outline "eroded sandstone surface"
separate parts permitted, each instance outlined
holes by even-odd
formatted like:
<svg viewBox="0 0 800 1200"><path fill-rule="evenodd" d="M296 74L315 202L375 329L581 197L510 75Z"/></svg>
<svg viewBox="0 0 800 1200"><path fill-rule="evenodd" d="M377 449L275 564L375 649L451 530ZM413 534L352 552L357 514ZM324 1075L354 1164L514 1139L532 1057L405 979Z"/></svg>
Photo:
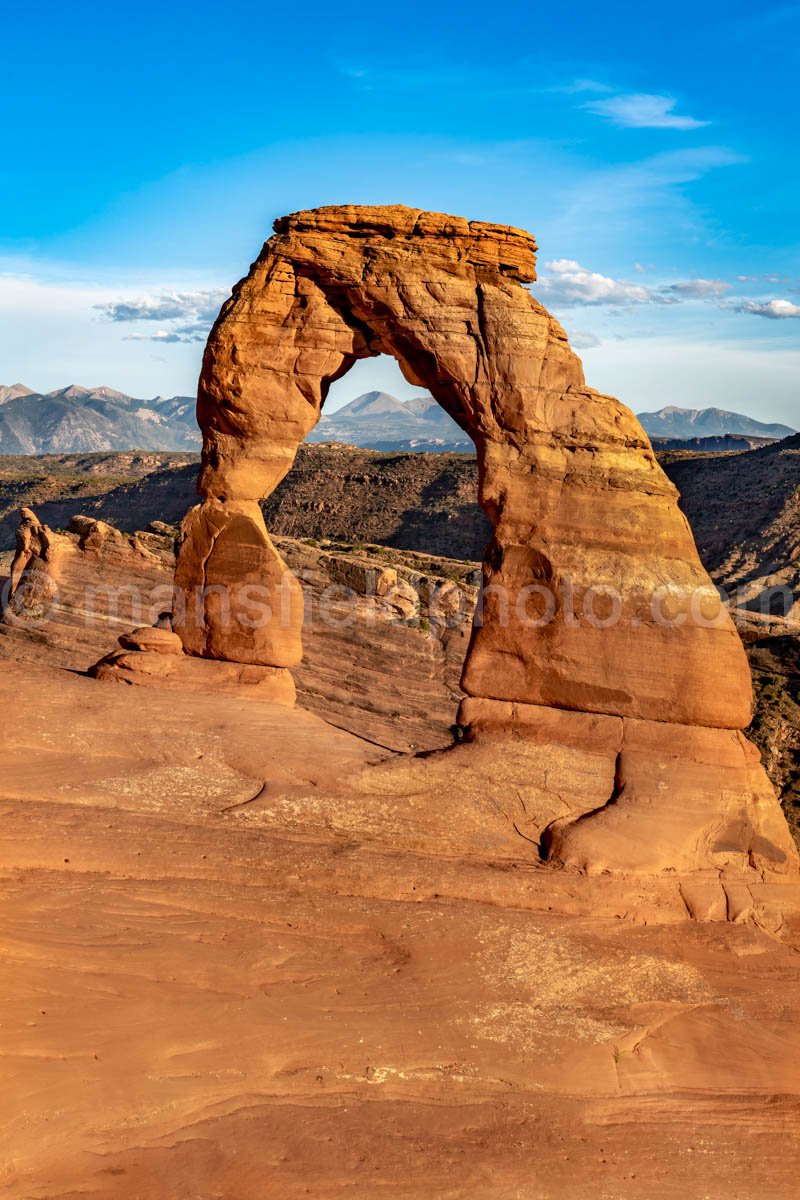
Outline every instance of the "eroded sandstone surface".
<svg viewBox="0 0 800 1200"><path fill-rule="evenodd" d="M477 594L475 566L411 552L390 554L379 547L360 549L281 538L274 542L305 591L304 660L294 671L299 703L336 725L391 750L410 752L439 749L450 744L462 691L458 685ZM157 521L147 530L127 535L91 518L75 517L60 535L37 522L39 540L54 548L47 559L32 559L25 582L0 620L0 659L65 668L135 685L179 687L212 696L222 690L246 695L250 699L277 698L262 682L279 669L174 655L176 635L151 626L169 624L175 557L175 531ZM294 696L294 684L288 672L281 672L278 700Z"/></svg>
<svg viewBox="0 0 800 1200"><path fill-rule="evenodd" d="M537 778L552 799L574 802L580 750L518 740L502 758L478 744L423 758L391 755L302 711L252 703L246 696L119 686L47 667L0 663L3 726L0 1014L0 1181L10 1200L238 1198L387 1195L405 1200L578 1200L589 1192L619 1200L705 1195L752 1200L794 1198L800 1166L800 968L792 933L755 922L746 882L721 888L717 872L696 873L684 897L672 880L579 875L531 860ZM689 908L714 896L708 920L690 921Z"/></svg>

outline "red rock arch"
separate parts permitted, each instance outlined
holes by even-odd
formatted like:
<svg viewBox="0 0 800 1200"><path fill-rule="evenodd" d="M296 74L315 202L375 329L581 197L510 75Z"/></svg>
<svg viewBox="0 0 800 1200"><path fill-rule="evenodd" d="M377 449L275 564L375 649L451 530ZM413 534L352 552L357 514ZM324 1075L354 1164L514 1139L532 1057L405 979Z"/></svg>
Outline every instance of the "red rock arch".
<svg viewBox="0 0 800 1200"><path fill-rule="evenodd" d="M483 627L473 637L465 668L465 689L475 696L718 727L741 728L749 721L750 681L744 650L701 565L674 487L664 476L635 417L617 401L590 390L562 329L522 284L535 279L535 242L520 231L405 209L336 208L298 214L275 223L277 232L223 309L207 344L197 407L205 442L199 489L208 502L193 515L181 561L180 582L238 583L244 560L263 573L262 553L274 563L268 574L285 570L265 545L255 507L290 470L298 445L317 422L329 385L362 356L393 354L410 381L428 389L477 444L480 500L495 527L484 565L490 590ZM253 631L216 629L212 605L201 626L183 632L189 652L276 666L291 666L300 659L299 625ZM535 629L531 621L542 602L535 585L551 588L558 608L553 621ZM602 589L620 595L620 620L607 625ZM668 586L664 622L652 596ZM501 588L508 592L508 621L501 625ZM526 618L522 589L530 587Z"/></svg>
<svg viewBox="0 0 800 1200"><path fill-rule="evenodd" d="M609 750L635 774L635 764L659 739L680 762L715 759L715 741L750 722L750 674L741 642L700 561L674 487L664 475L637 420L620 402L586 387L581 362L569 347L565 332L524 286L535 280L535 240L521 230L409 209L346 206L298 213L275 222L275 232L220 313L205 349L197 411L204 439L199 488L204 500L186 519L176 578L184 646L190 654L289 669L300 660L302 612L299 595L269 538L257 503L289 472L298 446L317 421L329 387L363 356L393 354L409 382L425 387L475 441L479 464L479 498L495 530L483 560L487 593L483 625L474 630L464 667L462 720L476 732L527 724L530 715L547 709L618 720L607 729ZM241 590L256 582L273 587L273 620L253 629L234 619ZM732 760L744 808L753 807L752 759L737 741ZM584 861L585 823L551 839L564 861ZM534 627L530 606L548 593L555 599L552 621ZM783 862L792 854L778 813L771 835ZM617 817L631 799L631 781L618 776L614 798ZM760 821L749 819L750 833L737 835L738 854ZM594 822L592 862L601 862Z"/></svg>

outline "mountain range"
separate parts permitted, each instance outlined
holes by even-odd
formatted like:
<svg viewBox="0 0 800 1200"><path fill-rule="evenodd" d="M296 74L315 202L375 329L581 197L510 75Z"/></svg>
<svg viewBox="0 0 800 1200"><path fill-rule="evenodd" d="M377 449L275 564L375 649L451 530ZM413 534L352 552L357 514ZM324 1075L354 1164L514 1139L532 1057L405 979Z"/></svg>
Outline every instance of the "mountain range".
<svg viewBox="0 0 800 1200"><path fill-rule="evenodd" d="M474 454L474 443L431 396L420 396L403 402L383 391L370 391L360 396L328 416L324 411L318 424L308 437L309 442L339 442L387 452L422 451L433 453L460 452Z"/></svg>
<svg viewBox="0 0 800 1200"><path fill-rule="evenodd" d="M76 385L40 394L22 384L0 387L0 455L132 451L192 451L200 448L201 436L195 420L194 397L138 399L108 387L88 388ZM314 443L337 442L385 452L474 453L474 444L431 396L423 395L403 401L384 391L369 391L331 413L324 413L307 440ZM762 422L744 415L715 408L698 410L667 406L655 412L638 414L640 422L659 449L687 441L696 449L728 449L747 448L723 444L725 438L781 439L796 432L786 425Z"/></svg>
<svg viewBox="0 0 800 1200"><path fill-rule="evenodd" d="M638 413L637 417L645 430L650 437L686 440L695 438L724 437L728 435L741 435L779 440L796 433L792 427L777 423L764 423L748 416L712 407L703 409L689 409L673 406L666 406L655 412Z"/></svg>
<svg viewBox="0 0 800 1200"><path fill-rule="evenodd" d="M335 441L383 451L411 451L474 453L474 446L470 439L430 396L420 396L403 402L382 391L371 391L357 398L330 415L324 415L307 440L315 442ZM779 440L794 433L793 429L785 425L764 423L750 417L716 408L697 410L668 406L654 413L639 413L638 417L647 433L663 449L690 440L694 449L724 449L733 450L750 448L748 442L725 444L725 439Z"/></svg>
<svg viewBox="0 0 800 1200"><path fill-rule="evenodd" d="M36 392L22 384L0 387L0 454L29 454L139 450L198 450L202 441L195 419L195 399L187 396L141 400L107 387L87 388L75 384L44 394Z"/></svg>

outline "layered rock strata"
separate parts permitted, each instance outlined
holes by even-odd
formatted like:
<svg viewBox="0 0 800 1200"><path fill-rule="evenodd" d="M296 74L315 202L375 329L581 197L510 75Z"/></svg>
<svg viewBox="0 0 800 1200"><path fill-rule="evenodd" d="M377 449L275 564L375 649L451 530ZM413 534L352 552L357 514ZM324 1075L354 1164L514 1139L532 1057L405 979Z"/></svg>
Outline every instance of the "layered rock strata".
<svg viewBox="0 0 800 1200"><path fill-rule="evenodd" d="M302 587L305 614L303 662L294 670L299 704L334 724L381 746L400 752L427 751L448 746L461 692L459 682L476 594L473 565L413 553L306 543L281 537L274 542ZM186 656L172 626L171 598L175 565L173 530L159 522L135 534L123 534L104 523L84 517L72 517L63 534L55 533L28 512L20 536L32 552L18 578L25 579L0 623L0 660L56 666L127 684L196 692L240 694L248 699L289 704L296 685L287 669Z"/></svg>
<svg viewBox="0 0 800 1200"><path fill-rule="evenodd" d="M104 522L81 516L72 517L64 532L54 532L29 509L23 511L17 536L17 547L3 591L3 609L0 624L0 656L25 661L42 661L71 669L86 669L118 637L137 627L157 621L160 613L172 611L171 574L174 568L173 537L154 532L123 533Z"/></svg>

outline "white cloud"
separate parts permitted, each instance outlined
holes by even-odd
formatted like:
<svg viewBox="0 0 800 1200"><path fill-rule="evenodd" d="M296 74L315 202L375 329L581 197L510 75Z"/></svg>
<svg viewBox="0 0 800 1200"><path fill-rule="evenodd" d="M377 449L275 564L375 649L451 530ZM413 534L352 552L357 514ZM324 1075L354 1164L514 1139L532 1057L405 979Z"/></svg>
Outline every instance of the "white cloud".
<svg viewBox="0 0 800 1200"><path fill-rule="evenodd" d="M207 319L210 323L216 316L224 300L229 293L222 288L202 291L164 293L158 296L147 296L104 303L94 306L107 318L116 322L151 320L163 321L176 319L189 320Z"/></svg>
<svg viewBox="0 0 800 1200"><path fill-rule="evenodd" d="M125 341L153 341L167 344L205 342L210 328L229 292L221 288L190 292L167 292L159 295L112 301L93 306L107 319L116 323L157 321L171 323L168 327L152 332L140 332L127 335Z"/></svg>
<svg viewBox="0 0 800 1200"><path fill-rule="evenodd" d="M108 385L134 396L189 394L200 370L201 344L169 344L161 337L162 351L169 350L169 358L155 359L141 343L127 341L124 335L136 327L108 320L98 320L98 309L119 301L125 290L92 281L57 281L52 278L34 279L7 272L0 274L0 362L4 363L7 377L18 378L34 390L43 393L73 382L90 386ZM183 293L193 289L193 281L182 282L169 292ZM138 290L146 292L152 283L140 281ZM168 289L156 286L153 294L166 294Z"/></svg>
<svg viewBox="0 0 800 1200"><path fill-rule="evenodd" d="M705 299L717 297L722 295L731 288L731 284L721 280L711 280L699 278L676 282L661 288L662 294L672 295L678 298L695 299Z"/></svg>
<svg viewBox="0 0 800 1200"><path fill-rule="evenodd" d="M786 299L773 299L766 301L744 300L733 302L724 306L736 312L756 315L771 319L800 318L800 306Z"/></svg>
<svg viewBox="0 0 800 1200"><path fill-rule="evenodd" d="M614 89L605 84L589 78L580 78L575 80L570 84L554 88L551 90L567 94L577 94L590 92L601 93L608 93L613 91Z"/></svg>
<svg viewBox="0 0 800 1200"><path fill-rule="evenodd" d="M633 128L657 128L683 130L691 130L706 126L710 122L675 113L676 100L668 96L655 94L632 93L618 95L589 102L583 106L586 110L609 119L618 126Z"/></svg>
<svg viewBox="0 0 800 1200"><path fill-rule="evenodd" d="M624 282L589 270L574 260L560 259L544 264L550 274L541 278L536 289L550 303L556 306L591 305L625 305L649 302L653 298L652 291L641 285Z"/></svg>
<svg viewBox="0 0 800 1200"><path fill-rule="evenodd" d="M749 283L751 282L762 283L766 282L774 284L780 283L785 284L792 282L789 277L782 277L774 273L766 274L737 275L738 282L743 283Z"/></svg>
<svg viewBox="0 0 800 1200"><path fill-rule="evenodd" d="M590 306L609 306L614 307L649 304L664 305L718 300L733 286L724 280L692 278L650 287L606 276L589 270L576 261L563 259L546 263L545 267L550 273L539 280L538 288L548 303L555 307Z"/></svg>
<svg viewBox="0 0 800 1200"><path fill-rule="evenodd" d="M194 343L205 343L208 337L209 329L207 325L197 326L178 326L172 329L160 329L153 332L142 332L126 335L123 340L128 341L147 341L160 342L165 344Z"/></svg>

